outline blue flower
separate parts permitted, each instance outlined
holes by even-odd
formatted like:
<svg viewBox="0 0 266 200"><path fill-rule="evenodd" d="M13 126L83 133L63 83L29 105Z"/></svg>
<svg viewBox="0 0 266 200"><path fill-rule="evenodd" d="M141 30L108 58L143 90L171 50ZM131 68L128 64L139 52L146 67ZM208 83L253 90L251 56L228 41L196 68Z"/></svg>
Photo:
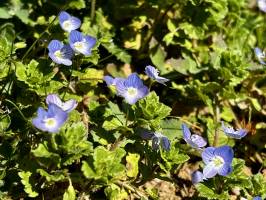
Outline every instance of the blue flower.
<svg viewBox="0 0 266 200"><path fill-rule="evenodd" d="M77 107L77 101L73 99L71 99L65 102L62 102L60 98L59 98L57 94L50 94L46 97L46 101L47 105L54 104L56 105L64 111L68 113L73 110Z"/></svg>
<svg viewBox="0 0 266 200"><path fill-rule="evenodd" d="M131 104L131 105L136 103L139 99L144 98L149 92L148 87L145 86L142 81L136 73L133 73L126 78L128 79L120 79L116 81L116 88L118 95L124 97L127 103Z"/></svg>
<svg viewBox="0 0 266 200"><path fill-rule="evenodd" d="M258 6L261 11L266 12L266 0L257 0L257 2Z"/></svg>
<svg viewBox="0 0 266 200"><path fill-rule="evenodd" d="M191 176L192 178L192 183L195 184L200 183L198 182L203 182L205 178L202 172L198 171L194 171Z"/></svg>
<svg viewBox="0 0 266 200"><path fill-rule="evenodd" d="M155 150L159 150L160 145L164 150L169 151L171 145L169 140L166 136L159 132L154 132L146 130L141 132L141 136L142 138L147 140L151 139L152 141L152 148Z"/></svg>
<svg viewBox="0 0 266 200"><path fill-rule="evenodd" d="M115 86L118 80L126 80L123 78L114 78L108 75L107 76L103 76L105 77L103 78L106 83L108 86L113 85Z"/></svg>
<svg viewBox="0 0 266 200"><path fill-rule="evenodd" d="M37 128L43 131L45 131L53 133L58 132L59 129L65 122L67 120L68 114L65 112L60 108L54 104L49 104L48 107L48 111L45 110L41 107L39 107L37 113L37 117L32 120L33 125Z"/></svg>
<svg viewBox="0 0 266 200"><path fill-rule="evenodd" d="M261 64L266 65L265 61L264 63L265 55L265 54L260 48L256 47L254 50L255 54L257 58L260 63Z"/></svg>
<svg viewBox="0 0 266 200"><path fill-rule="evenodd" d="M183 123L182 126L183 136L184 140L194 148L201 148L205 146L206 146L207 142L203 139L204 138L196 134L192 134L191 136L191 133L188 127Z"/></svg>
<svg viewBox="0 0 266 200"><path fill-rule="evenodd" d="M206 165L203 170L203 173L204 177L209 178L210 178L214 177L217 173L222 176L225 176L232 172L232 168L233 150L230 146L221 146L221 147L214 148L216 147L207 147L202 153L202 157L203 161Z"/></svg>
<svg viewBox="0 0 266 200"><path fill-rule="evenodd" d="M165 85L165 81L166 82L170 80L159 76L159 71L157 69L150 65L148 65L147 67L146 65L145 71L146 75L158 82Z"/></svg>
<svg viewBox="0 0 266 200"><path fill-rule="evenodd" d="M49 56L55 63L60 64L66 65L68 66L72 65L72 63L71 59L73 55L73 51L69 45L65 45L61 42L57 40L53 40L49 43L48 48L49 52L48 54Z"/></svg>
<svg viewBox="0 0 266 200"><path fill-rule="evenodd" d="M259 196L257 196L252 199L254 200L261 200L263 199Z"/></svg>
<svg viewBox="0 0 266 200"><path fill-rule="evenodd" d="M228 127L224 125L224 122L222 122L222 128L224 132L227 136L232 137L236 139L240 139L246 136L246 135L248 131L245 129L239 129L235 131L233 127Z"/></svg>
<svg viewBox="0 0 266 200"><path fill-rule="evenodd" d="M80 18L79 20L77 17L72 16L66 12L64 11L63 11L59 13L59 22L62 29L68 32L72 32L70 31L75 30L79 28L81 24Z"/></svg>
<svg viewBox="0 0 266 200"><path fill-rule="evenodd" d="M84 36L81 32L74 30L70 32L69 41L71 47L76 53L80 53L84 55L91 55L91 50L96 43L96 39L95 38L88 35Z"/></svg>
<svg viewBox="0 0 266 200"><path fill-rule="evenodd" d="M155 132L153 137L152 138L152 147L154 150L158 150L160 145L161 145L161 146L164 150L169 151L170 149L170 142L168 138L162 134L158 132Z"/></svg>

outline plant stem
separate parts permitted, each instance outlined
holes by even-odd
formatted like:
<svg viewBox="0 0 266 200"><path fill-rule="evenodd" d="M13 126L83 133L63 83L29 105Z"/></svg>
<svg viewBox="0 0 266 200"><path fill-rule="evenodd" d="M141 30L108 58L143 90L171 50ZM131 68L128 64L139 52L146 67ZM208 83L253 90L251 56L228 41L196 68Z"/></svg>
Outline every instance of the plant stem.
<svg viewBox="0 0 266 200"><path fill-rule="evenodd" d="M5 101L11 104L15 107L22 117L24 121L25 120L27 122L28 122L27 118L26 118L20 109L19 107L18 109L18 107L15 103L8 99L5 99Z"/></svg>
<svg viewBox="0 0 266 200"><path fill-rule="evenodd" d="M91 0L91 22L93 22L94 21L95 13L96 0Z"/></svg>
<svg viewBox="0 0 266 200"><path fill-rule="evenodd" d="M215 133L214 137L213 146L216 147L218 145L219 137L218 123L220 122L220 110L218 100L218 98L215 98L215 106L214 104L215 111L214 115L215 125Z"/></svg>
<svg viewBox="0 0 266 200"><path fill-rule="evenodd" d="M129 190L135 193L140 197L145 198L143 199L148 199L148 198L145 194L141 193L143 192L141 191L135 187L131 185L130 185L127 183L120 181L116 181L116 184L122 187L124 187Z"/></svg>
<svg viewBox="0 0 266 200"><path fill-rule="evenodd" d="M127 107L126 115L126 119L125 126L127 127L128 122L129 108Z"/></svg>

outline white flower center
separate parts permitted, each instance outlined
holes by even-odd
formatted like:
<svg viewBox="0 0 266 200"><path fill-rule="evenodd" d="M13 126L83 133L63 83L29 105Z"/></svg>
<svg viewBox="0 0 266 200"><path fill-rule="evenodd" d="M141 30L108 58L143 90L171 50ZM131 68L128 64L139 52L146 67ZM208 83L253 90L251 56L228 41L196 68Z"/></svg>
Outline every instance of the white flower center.
<svg viewBox="0 0 266 200"><path fill-rule="evenodd" d="M83 51L84 47L84 42L76 42L75 41L74 46L78 51Z"/></svg>
<svg viewBox="0 0 266 200"><path fill-rule="evenodd" d="M63 22L63 26L66 30L67 29L71 26L71 22L68 20L67 20Z"/></svg>
<svg viewBox="0 0 266 200"><path fill-rule="evenodd" d="M218 168L220 168L224 163L224 159L223 158L219 156L215 156L213 160L211 161L213 162L215 167Z"/></svg>
<svg viewBox="0 0 266 200"><path fill-rule="evenodd" d="M54 55L58 58L62 58L63 56L60 50L58 50L54 52Z"/></svg>
<svg viewBox="0 0 266 200"><path fill-rule="evenodd" d="M137 89L132 87L129 87L127 90L128 95L133 97L134 96L138 95L137 94Z"/></svg>
<svg viewBox="0 0 266 200"><path fill-rule="evenodd" d="M45 123L46 127L55 127L56 125L56 120L53 118L48 118L43 120Z"/></svg>

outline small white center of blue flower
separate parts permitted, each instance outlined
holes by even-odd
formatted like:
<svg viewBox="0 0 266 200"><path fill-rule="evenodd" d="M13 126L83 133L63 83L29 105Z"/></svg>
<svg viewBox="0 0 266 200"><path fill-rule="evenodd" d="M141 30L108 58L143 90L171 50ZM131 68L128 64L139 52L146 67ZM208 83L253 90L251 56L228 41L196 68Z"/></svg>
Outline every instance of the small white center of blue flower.
<svg viewBox="0 0 266 200"><path fill-rule="evenodd" d="M54 52L54 55L58 58L62 58L63 56L60 50L58 50Z"/></svg>
<svg viewBox="0 0 266 200"><path fill-rule="evenodd" d="M47 118L43 120L45 123L46 127L55 127L56 125L56 120L53 118Z"/></svg>
<svg viewBox="0 0 266 200"><path fill-rule="evenodd" d="M127 93L129 97L130 96L133 97L137 95L137 91L138 92L136 88L130 87L127 89Z"/></svg>
<svg viewBox="0 0 266 200"><path fill-rule="evenodd" d="M85 46L84 42L76 42L75 41L74 46L76 49L77 50L81 52L83 51Z"/></svg>
<svg viewBox="0 0 266 200"><path fill-rule="evenodd" d="M218 168L222 167L224 163L224 159L223 158L219 156L215 156L213 160L212 161L215 167Z"/></svg>
<svg viewBox="0 0 266 200"><path fill-rule="evenodd" d="M63 26L65 29L69 29L71 25L71 21L67 20L63 22Z"/></svg>

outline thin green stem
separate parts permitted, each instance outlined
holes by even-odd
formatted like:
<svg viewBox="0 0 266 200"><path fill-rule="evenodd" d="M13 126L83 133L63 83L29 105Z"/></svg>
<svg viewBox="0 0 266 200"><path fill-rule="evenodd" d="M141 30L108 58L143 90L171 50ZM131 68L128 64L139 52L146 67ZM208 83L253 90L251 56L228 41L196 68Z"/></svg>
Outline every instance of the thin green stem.
<svg viewBox="0 0 266 200"><path fill-rule="evenodd" d="M126 117L126 121L125 126L127 127L128 122L129 108L127 106Z"/></svg>
<svg viewBox="0 0 266 200"><path fill-rule="evenodd" d="M91 0L91 19L92 23L93 23L95 15L95 14L96 0Z"/></svg>
<svg viewBox="0 0 266 200"><path fill-rule="evenodd" d="M26 118L20 109L15 103L8 99L5 99L5 101L11 104L15 107L22 117L24 121L25 120L27 122L28 122L27 118Z"/></svg>
<svg viewBox="0 0 266 200"><path fill-rule="evenodd" d="M215 111L214 115L215 125L215 133L214 138L213 145L215 148L218 144L219 138L219 134L218 125L220 121L220 109L218 101L218 98L215 98L215 106L214 104Z"/></svg>

